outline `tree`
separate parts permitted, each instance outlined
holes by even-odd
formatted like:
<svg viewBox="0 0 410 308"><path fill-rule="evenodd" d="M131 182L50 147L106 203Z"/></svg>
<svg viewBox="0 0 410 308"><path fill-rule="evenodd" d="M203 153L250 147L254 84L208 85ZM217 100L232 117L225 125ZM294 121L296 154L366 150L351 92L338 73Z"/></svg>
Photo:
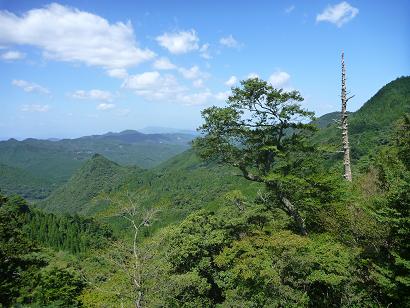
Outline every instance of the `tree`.
<svg viewBox="0 0 410 308"><path fill-rule="evenodd" d="M347 103L353 96L347 98L346 91L346 74L344 60L344 54L342 51L342 82L341 99L342 103L341 118L342 140L343 144L343 148L344 158L343 162L344 168L344 177L347 181L352 182L352 176L350 158L350 149L348 137L348 123L347 119L348 117L346 109L347 107Z"/></svg>
<svg viewBox="0 0 410 308"><path fill-rule="evenodd" d="M149 197L144 191L132 192L126 191L102 197L110 203L112 214L126 221L124 227L128 226L131 232L124 233L124 238L113 242L110 249L106 249L104 253L100 256L102 262L109 264L114 269L109 280L121 281L111 285L103 286L98 276L94 277L95 273L84 273L85 278L91 286L110 297L116 297L121 303L138 308L143 307L145 302L144 298L146 289L145 281L151 275L146 269L149 260L155 252L143 248L144 231L151 226L155 222L160 211L161 204L156 204L148 208L143 205L144 199ZM85 300L89 303L90 297Z"/></svg>
<svg viewBox="0 0 410 308"><path fill-rule="evenodd" d="M315 128L307 122L313 118L313 113L301 108L299 103L304 100L298 91L287 92L273 87L265 81L255 78L242 81L240 87L232 88L232 94L227 101L228 107L210 107L201 112L206 123L199 128L203 135L194 141L194 146L202 158L213 160L236 167L242 172L242 176L251 181L264 183L266 187L273 197L272 203L278 204L294 221L301 234L307 235L305 223L297 208L291 201L291 192L286 190L284 179L297 182L297 178L292 175L292 169L299 164L305 153L311 150L306 141L306 135Z"/></svg>
<svg viewBox="0 0 410 308"><path fill-rule="evenodd" d="M395 130L395 137L391 144L381 149L377 157L378 180L382 193L375 201L375 215L380 225L386 232L382 247L373 258L373 262L370 266L370 275L375 284L379 294L384 294L380 299L387 306L393 303L398 305L409 303L410 297L410 246L409 242L410 232L410 167L409 163L410 153L410 135L409 131L410 125L410 118L407 113L398 123Z"/></svg>

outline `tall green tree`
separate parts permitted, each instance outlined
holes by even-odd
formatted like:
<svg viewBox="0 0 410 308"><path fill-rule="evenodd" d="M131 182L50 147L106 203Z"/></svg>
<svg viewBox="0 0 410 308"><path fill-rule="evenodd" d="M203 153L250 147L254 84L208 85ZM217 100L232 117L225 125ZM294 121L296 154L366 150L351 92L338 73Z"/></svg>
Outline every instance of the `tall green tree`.
<svg viewBox="0 0 410 308"><path fill-rule="evenodd" d="M370 268L370 275L372 279L377 285L373 288L379 291L377 295L382 294L380 301L387 305L395 304L407 306L410 301L410 246L409 242L410 234L410 163L410 135L409 131L410 127L410 116L408 113L399 121L395 131L395 137L391 145L382 148L377 158L378 178L382 194L375 202L376 209L375 213L381 227L387 232L379 252L373 258Z"/></svg>
<svg viewBox="0 0 410 308"><path fill-rule="evenodd" d="M271 202L286 212L294 221L301 234L306 235L307 233L305 222L298 209L292 201L291 192L287 188L290 182L295 183L299 179L291 173L295 166L300 166L300 160L311 150L306 141L309 132L315 128L309 123L313 118L313 113L302 109L300 105L303 99L298 90L289 92L274 88L265 81L255 78L242 81L240 87L232 88L232 94L227 101L228 107L210 107L201 112L205 122L199 129L203 135L194 141L194 146L202 158L223 163L239 168L245 178L251 181L264 183L272 198Z"/></svg>

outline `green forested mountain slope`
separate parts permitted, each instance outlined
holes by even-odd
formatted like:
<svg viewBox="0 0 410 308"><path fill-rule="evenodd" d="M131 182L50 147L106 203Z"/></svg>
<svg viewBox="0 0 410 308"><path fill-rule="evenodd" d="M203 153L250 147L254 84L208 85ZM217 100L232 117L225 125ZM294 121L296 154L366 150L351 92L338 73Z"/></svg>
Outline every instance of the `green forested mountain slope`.
<svg viewBox="0 0 410 308"><path fill-rule="evenodd" d="M65 184L52 193L50 197L39 203L38 207L47 211L73 213L97 217L102 220L110 222L120 230L124 221L115 217L118 212L118 204L111 204L103 200L107 192L115 199L116 195L123 195L130 191L137 195L141 194L145 196L141 202L141 206L148 207L159 203L166 204L161 213L161 218L156 224L156 228L167 225L180 220L193 211L205 207L212 208L218 204L217 200L230 190L240 189L250 195L255 195L259 185L249 183L238 175L238 171L228 168L202 162L191 149L152 169L148 170L141 170L129 167L121 167L101 156L96 157L85 163L75 175Z"/></svg>
<svg viewBox="0 0 410 308"><path fill-rule="evenodd" d="M64 184L53 192L50 197L38 204L39 207L47 211L62 213L71 213L69 214L79 213L86 208L87 204L100 193L109 192L117 188L128 180L129 175L137 170L135 167L124 167L107 159L101 155L95 154L92 158L85 163L71 178L68 182Z"/></svg>
<svg viewBox="0 0 410 308"><path fill-rule="evenodd" d="M410 112L410 76L398 78L383 87L357 111L349 114L349 139L351 147L352 158L356 160L362 156L368 154L370 149L373 149L379 145L385 144L394 123L404 114ZM334 124L320 130L317 134L315 140L321 143L332 144L337 146L341 145L341 134L339 129L337 128L338 124ZM324 116L332 115L333 113Z"/></svg>
<svg viewBox="0 0 410 308"><path fill-rule="evenodd" d="M322 129L327 127L336 123L334 122L340 120L340 112L332 112L323 115L317 118L313 123L317 125L318 128Z"/></svg>
<svg viewBox="0 0 410 308"><path fill-rule="evenodd" d="M8 195L13 194L17 194L29 200L37 200L42 199L49 195L52 189L52 185L47 180L47 179L35 177L30 173L26 171L19 168L13 167L8 166L4 164L0 164L0 188L3 193Z"/></svg>
<svg viewBox="0 0 410 308"><path fill-rule="evenodd" d="M12 139L0 142L0 164L19 169L25 172L28 177L34 177L40 181L40 192L29 187L19 185L16 181L13 186L13 181L0 182L0 188L9 193L19 193L30 199L36 199L48 196L43 192L49 192L68 180L73 173L88 159L95 153L99 153L116 162L123 165L136 165L143 168L151 168L188 148L193 135L185 134L143 134L132 130L128 130L120 133L109 133L102 135L88 136L75 139L66 139L57 141L30 139L19 141ZM19 177L12 175L12 169L0 166L0 172L9 174L8 178Z"/></svg>

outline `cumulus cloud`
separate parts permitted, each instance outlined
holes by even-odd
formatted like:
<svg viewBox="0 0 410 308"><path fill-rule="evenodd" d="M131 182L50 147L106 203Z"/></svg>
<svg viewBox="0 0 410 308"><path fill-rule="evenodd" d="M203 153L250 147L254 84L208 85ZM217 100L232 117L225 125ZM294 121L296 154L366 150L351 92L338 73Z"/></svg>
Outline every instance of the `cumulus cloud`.
<svg viewBox="0 0 410 308"><path fill-rule="evenodd" d="M231 35L230 35L226 37L223 37L219 40L220 44L226 47L233 48L239 48L240 46L239 42Z"/></svg>
<svg viewBox="0 0 410 308"><path fill-rule="evenodd" d="M129 76L123 83L122 87L131 90L148 101L165 102L169 102L187 105L192 105L205 104L215 97L209 89L203 89L202 91L193 93L188 87L181 85L173 75L169 74L163 75L157 71L153 71Z"/></svg>
<svg viewBox="0 0 410 308"><path fill-rule="evenodd" d="M108 110L115 108L115 104L106 103L102 103L98 105L96 109L99 110L103 111Z"/></svg>
<svg viewBox="0 0 410 308"><path fill-rule="evenodd" d="M47 95L50 94L50 91L46 88L35 83L23 80L13 80L12 83L12 85L16 86L22 89L26 92L36 92L38 93Z"/></svg>
<svg viewBox="0 0 410 308"><path fill-rule="evenodd" d="M359 13L359 9L352 6L347 2L344 1L340 3L332 6L328 6L324 11L316 16L316 22L326 21L334 24L340 27L344 24L348 22L352 19Z"/></svg>
<svg viewBox="0 0 410 308"><path fill-rule="evenodd" d="M26 112L48 112L50 109L49 105L42 105L36 104L33 104L29 105L23 105L21 109L21 111Z"/></svg>
<svg viewBox="0 0 410 308"><path fill-rule="evenodd" d="M153 67L158 70L171 70L176 68L176 64L175 66L168 58L163 57L158 59L154 62Z"/></svg>
<svg viewBox="0 0 410 308"><path fill-rule="evenodd" d="M238 82L238 80L236 76L231 76L225 83L225 85L229 86L227 87L232 87L234 85Z"/></svg>
<svg viewBox="0 0 410 308"><path fill-rule="evenodd" d="M7 11L0 11L0 44L33 45L43 50L43 55L47 58L62 61L77 62L92 66L98 66L109 69L130 67L151 59L156 55L151 50L138 48L134 35L133 27L130 22L124 22L110 23L105 19L97 15L59 4L54 3L39 9L32 9L20 16Z"/></svg>
<svg viewBox="0 0 410 308"><path fill-rule="evenodd" d="M132 90L138 95L143 97L148 100L152 101L156 100L159 101L163 101L170 100L183 90L173 75L168 75L162 76L159 72L155 71L145 72L141 74L132 75L127 78L121 87Z"/></svg>
<svg viewBox="0 0 410 308"><path fill-rule="evenodd" d="M201 71L198 66L195 65L190 68L179 68L178 70L182 75L184 78L189 79L205 78L209 77L208 76L208 74Z"/></svg>
<svg viewBox="0 0 410 308"><path fill-rule="evenodd" d="M270 76L268 80L271 85L276 88L281 88L285 87L288 83L290 79L291 76L286 72L284 71L276 71Z"/></svg>
<svg viewBox="0 0 410 308"><path fill-rule="evenodd" d="M97 89L93 89L88 91L82 90L78 90L71 94L71 98L72 97L76 99L90 100L111 101L113 98L113 94L112 96L111 92Z"/></svg>
<svg viewBox="0 0 410 308"><path fill-rule="evenodd" d="M126 70L122 68L117 68L115 69L111 69L107 70L107 74L111 77L122 79L126 78L128 75L127 70Z"/></svg>
<svg viewBox="0 0 410 308"><path fill-rule="evenodd" d="M174 54L182 54L199 49L199 44L198 46L199 39L194 29L187 31L182 31L171 33L165 33L155 38L159 45L165 48L170 52Z"/></svg>
<svg viewBox="0 0 410 308"><path fill-rule="evenodd" d="M9 61L17 60L25 58L25 54L18 51L14 51L12 50L1 54L0 57L2 60Z"/></svg>
<svg viewBox="0 0 410 308"><path fill-rule="evenodd" d="M249 73L247 77L249 79L259 78L259 75L257 73L251 72L253 73Z"/></svg>

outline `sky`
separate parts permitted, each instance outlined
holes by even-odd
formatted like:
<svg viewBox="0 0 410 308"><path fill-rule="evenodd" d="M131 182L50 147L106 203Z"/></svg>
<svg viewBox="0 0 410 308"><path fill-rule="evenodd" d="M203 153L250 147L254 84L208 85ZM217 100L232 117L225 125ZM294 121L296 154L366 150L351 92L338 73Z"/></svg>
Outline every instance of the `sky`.
<svg viewBox="0 0 410 308"><path fill-rule="evenodd" d="M315 111L318 116L340 109L341 51L345 53L348 89L356 96L349 102L348 110L355 111L384 85L400 76L410 75L410 0L383 1L334 1L328 0L306 1L237 1L173 0L107 1L31 1L0 0L0 139L17 138L66 138L153 126L195 130L202 122L200 111L212 105L223 106L232 86L238 86L241 80L256 76L269 82L276 88L299 91L305 99L302 107Z"/></svg>

